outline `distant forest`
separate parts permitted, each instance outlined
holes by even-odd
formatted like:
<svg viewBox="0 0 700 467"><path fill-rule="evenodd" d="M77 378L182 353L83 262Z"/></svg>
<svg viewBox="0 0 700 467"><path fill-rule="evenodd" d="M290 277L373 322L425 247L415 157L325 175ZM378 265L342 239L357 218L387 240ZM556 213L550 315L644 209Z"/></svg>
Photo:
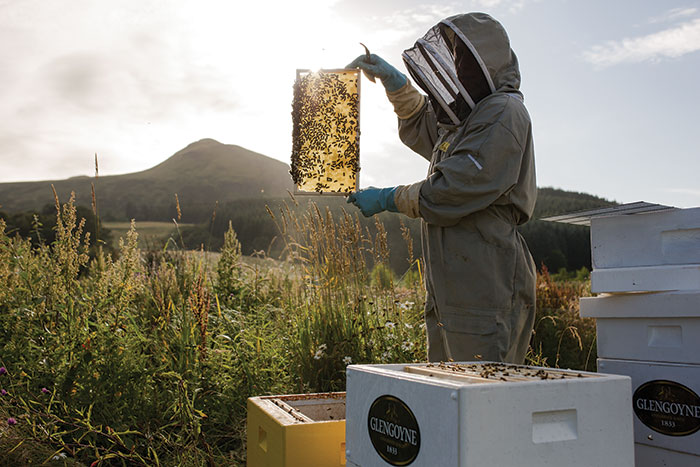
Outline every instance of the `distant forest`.
<svg viewBox="0 0 700 467"><path fill-rule="evenodd" d="M288 208L299 217L314 203L323 211L327 210L337 219L344 211L355 217L360 212L353 206L346 204L344 197L302 196L294 198L256 199L239 200L204 208L198 206L196 212L188 212L193 206L181 206L183 218L200 220L196 226L181 228L182 239L176 242L192 249L204 248L210 251L217 251L222 246L224 234L230 222L236 232L244 253L248 255L261 252L273 257L281 257L284 249L279 234L280 209ZM540 188L533 221L519 228L528 244L538 268L544 265L551 271L567 270L572 271L585 267L591 269L589 227L560 224L538 220L553 215L611 205L615 203L590 195L549 188ZM397 214L384 212L378 216L386 228L391 254L390 260L394 270L400 273L408 267L408 247L402 235L402 223L410 230L412 236L414 256L420 255L420 221ZM0 213L0 217L6 220L8 232L48 243L52 242L55 223L55 207L48 205L38 212ZM79 207L78 216L86 218L85 231L109 245L111 238L110 232L102 227L89 208ZM177 216L175 206L167 206L156 216L137 216L137 220L172 220ZM374 234L376 230L374 219L359 215L361 225ZM172 213L169 219L166 213ZM95 234L99 228L99 237Z"/></svg>
<svg viewBox="0 0 700 467"><path fill-rule="evenodd" d="M278 215L280 209L288 206L298 215L303 214L311 202L316 203L321 210L328 209L336 219L345 211L354 216L360 212L354 206L348 205L343 197L296 196L296 203L289 198L285 200L251 200L231 202L217 207L215 216L213 208L207 222L183 230L182 234L185 244L189 247L202 246L206 249L217 250L222 245L224 232L230 222L236 232L246 255L261 251L273 256L281 254L283 246L279 240L277 226L265 207ZM538 268L544 265L551 271L567 270L572 271L585 267L591 269L589 227L546 222L538 219L559 214L614 205L615 203L591 195L548 188L540 188L533 220L519 229L527 242ZM391 252L391 264L396 271L401 272L407 267L408 248L401 234L402 223L410 229L413 239L413 250L415 255L420 255L420 221L397 214L384 212L378 215L386 229ZM359 215L362 226L375 234L374 220Z"/></svg>

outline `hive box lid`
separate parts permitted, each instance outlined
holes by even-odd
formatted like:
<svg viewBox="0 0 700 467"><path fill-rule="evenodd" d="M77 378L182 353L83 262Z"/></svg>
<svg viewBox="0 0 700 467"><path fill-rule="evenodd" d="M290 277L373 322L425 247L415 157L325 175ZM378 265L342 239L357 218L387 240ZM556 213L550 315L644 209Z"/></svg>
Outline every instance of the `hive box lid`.
<svg viewBox="0 0 700 467"><path fill-rule="evenodd" d="M675 317L679 318L688 317L700 318L700 290L689 290L685 291L674 291L645 293L603 294L596 297L581 297L580 302L580 313L582 317L603 318L668 318Z"/></svg>
<svg viewBox="0 0 700 467"><path fill-rule="evenodd" d="M677 209L673 207L641 201L636 202L601 208L579 211L544 218L541 220L566 224L590 226L593 219L605 217L628 215L653 212Z"/></svg>

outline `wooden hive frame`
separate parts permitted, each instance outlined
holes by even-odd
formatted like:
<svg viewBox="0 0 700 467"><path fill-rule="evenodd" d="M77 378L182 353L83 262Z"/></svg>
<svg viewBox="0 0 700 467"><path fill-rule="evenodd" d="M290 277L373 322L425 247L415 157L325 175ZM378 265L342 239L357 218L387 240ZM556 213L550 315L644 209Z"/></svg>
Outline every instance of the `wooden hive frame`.
<svg viewBox="0 0 700 467"><path fill-rule="evenodd" d="M337 191L308 191L299 189L299 185L295 180L294 187L294 195L325 195L346 196L353 191L358 191L360 184L360 116L361 94L361 74L359 69L346 69L340 68L338 69L322 69L315 71L308 69L297 69L295 86L303 76L316 72L325 73L352 73L356 75L357 91L357 108L356 129L357 159L357 170L355 173L355 185L352 191L347 192Z"/></svg>

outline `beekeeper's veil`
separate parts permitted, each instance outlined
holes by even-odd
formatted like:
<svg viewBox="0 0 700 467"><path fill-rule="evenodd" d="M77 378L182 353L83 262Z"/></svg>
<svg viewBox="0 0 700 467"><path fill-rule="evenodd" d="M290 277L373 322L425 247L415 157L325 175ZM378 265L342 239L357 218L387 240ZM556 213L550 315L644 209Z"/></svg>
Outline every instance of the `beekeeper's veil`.
<svg viewBox="0 0 700 467"><path fill-rule="evenodd" d="M439 121L458 125L465 119L480 100L497 90L510 91L518 91L520 79L517 59L510 47L509 39L503 27L490 16L482 13L471 13L451 17L442 21L428 31L412 48L405 51L402 56L409 72L418 85L428 94Z"/></svg>

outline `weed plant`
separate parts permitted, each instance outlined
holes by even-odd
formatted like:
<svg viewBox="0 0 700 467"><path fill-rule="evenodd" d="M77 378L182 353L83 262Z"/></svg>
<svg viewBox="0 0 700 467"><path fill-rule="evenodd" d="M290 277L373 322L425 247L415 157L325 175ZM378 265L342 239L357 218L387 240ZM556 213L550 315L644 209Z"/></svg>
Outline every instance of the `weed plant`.
<svg viewBox="0 0 700 467"><path fill-rule="evenodd" d="M7 235L0 219L0 463L7 465L241 465L245 460L245 406L248 396L343 390L345 367L351 363L418 362L426 359L422 311L424 295L420 261L414 258L409 228L402 228L408 249L407 273L397 278L389 265L389 248L383 223L377 221L372 231L362 227L359 219L344 212L339 216L310 204L307 210L298 210L294 200L269 214L278 227L284 248L283 260L261 257L254 261L244 259L236 234L229 226L219 261L212 265L205 255L184 251L181 238L157 250L140 251L134 224L121 241L116 256L99 249L90 260L90 239L71 199L63 205L56 202L56 238L50 245ZM594 357L592 324L577 317L577 297L587 292L586 283L559 283L545 272L538 280L540 307L530 362L585 369Z"/></svg>

